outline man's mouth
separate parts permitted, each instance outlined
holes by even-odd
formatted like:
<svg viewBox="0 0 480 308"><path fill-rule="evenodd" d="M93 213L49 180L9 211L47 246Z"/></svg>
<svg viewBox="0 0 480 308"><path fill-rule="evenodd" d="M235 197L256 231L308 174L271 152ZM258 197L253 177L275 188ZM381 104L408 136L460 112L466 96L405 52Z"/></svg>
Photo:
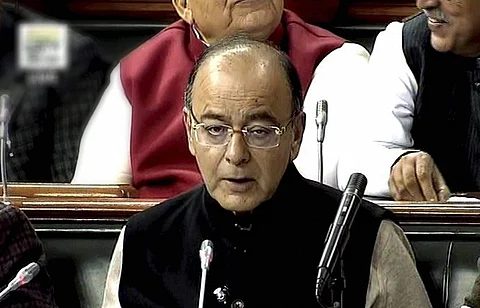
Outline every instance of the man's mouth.
<svg viewBox="0 0 480 308"><path fill-rule="evenodd" d="M246 183L251 181L254 179L248 178L228 178L225 180L232 182L241 184L242 183Z"/></svg>
<svg viewBox="0 0 480 308"><path fill-rule="evenodd" d="M431 17L428 17L428 21L433 24L441 24L448 23L444 20Z"/></svg>

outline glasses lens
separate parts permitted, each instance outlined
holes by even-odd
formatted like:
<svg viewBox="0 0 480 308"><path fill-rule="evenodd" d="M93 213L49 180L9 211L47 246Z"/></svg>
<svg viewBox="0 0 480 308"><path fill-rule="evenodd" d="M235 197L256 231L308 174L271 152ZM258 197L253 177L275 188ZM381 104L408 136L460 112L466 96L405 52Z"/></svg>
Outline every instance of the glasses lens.
<svg viewBox="0 0 480 308"><path fill-rule="evenodd" d="M210 125L206 126L205 124L201 123L196 127L196 133L197 141L202 144L207 145L211 145L215 146L220 145L224 145L229 142L229 138L230 132L229 134L230 127L223 125Z"/></svg>
<svg viewBox="0 0 480 308"><path fill-rule="evenodd" d="M247 126L245 136L246 142L249 146L253 147L262 148L269 148L278 146L280 138L279 128L274 127L264 126L260 126L256 126L248 127Z"/></svg>

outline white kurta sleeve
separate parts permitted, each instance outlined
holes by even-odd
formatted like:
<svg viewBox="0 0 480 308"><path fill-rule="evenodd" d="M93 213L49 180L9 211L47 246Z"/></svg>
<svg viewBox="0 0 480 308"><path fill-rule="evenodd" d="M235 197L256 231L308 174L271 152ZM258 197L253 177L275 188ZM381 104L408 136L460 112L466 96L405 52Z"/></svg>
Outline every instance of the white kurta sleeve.
<svg viewBox="0 0 480 308"><path fill-rule="evenodd" d="M358 127L355 150L343 152L338 165L338 179L341 190L345 187L350 175L355 172L361 172L367 177L368 183L365 194L371 196L390 197L388 182L392 165L398 157L413 146L411 131L415 106L414 101L418 90L418 86L414 76L407 63L402 49L402 35L403 23L394 22L378 35L368 64L368 82L365 96L360 97L360 103L362 107L359 111L358 117L362 124Z"/></svg>
<svg viewBox="0 0 480 308"><path fill-rule="evenodd" d="M125 94L121 80L120 73L120 65L117 65L113 70L110 77L110 82L92 116L83 134L80 146L79 155L72 183L77 184L131 184L132 180L132 175L130 159L130 146L131 126L132 108Z"/></svg>
<svg viewBox="0 0 480 308"><path fill-rule="evenodd" d="M121 306L119 300L119 287L122 268L123 252L123 245L124 239L125 227L123 227L117 241L110 263L107 276L105 287L102 308L120 308Z"/></svg>
<svg viewBox="0 0 480 308"><path fill-rule="evenodd" d="M369 53L363 46L353 43L345 43L343 46L333 51L322 60L315 70L313 78L306 95L304 103L304 110L306 114L306 126L299 155L294 162L298 170L303 176L312 180L318 180L319 161L318 157L317 128L315 121L316 113L316 106L318 101L324 99L328 101L328 117L323 145L323 183L338 188L337 175L337 162L339 155L349 147L349 141L352 136L351 131L356 129L354 123L357 113L356 109L360 107L358 97L360 92L364 91L366 72L368 63Z"/></svg>

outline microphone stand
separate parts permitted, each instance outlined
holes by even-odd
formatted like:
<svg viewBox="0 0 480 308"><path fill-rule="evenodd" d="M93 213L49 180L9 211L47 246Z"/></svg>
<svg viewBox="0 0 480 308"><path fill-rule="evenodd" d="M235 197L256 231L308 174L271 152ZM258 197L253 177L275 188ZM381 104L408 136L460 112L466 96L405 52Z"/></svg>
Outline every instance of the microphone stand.
<svg viewBox="0 0 480 308"><path fill-rule="evenodd" d="M198 307L201 308L205 307L204 306L204 299L206 282L207 270L206 268L202 269L201 282L201 283L199 299L199 303Z"/></svg>
<svg viewBox="0 0 480 308"><path fill-rule="evenodd" d="M317 144L318 166L318 182L323 184L323 143L322 141L318 141Z"/></svg>
<svg viewBox="0 0 480 308"><path fill-rule="evenodd" d="M321 294L317 294L317 302L321 308L343 308L343 302L344 304L343 296L343 292L345 288L346 284L344 269L343 257L340 256L339 261L340 268L337 275L330 277L331 280L328 287L330 289L331 299L331 305L325 305L321 299Z"/></svg>
<svg viewBox="0 0 480 308"><path fill-rule="evenodd" d="M346 284L344 270L343 257L340 257L339 261L340 263L340 269L339 274L338 276L333 278L331 282L331 286L330 287L332 296L333 308L343 308L343 292L345 288Z"/></svg>

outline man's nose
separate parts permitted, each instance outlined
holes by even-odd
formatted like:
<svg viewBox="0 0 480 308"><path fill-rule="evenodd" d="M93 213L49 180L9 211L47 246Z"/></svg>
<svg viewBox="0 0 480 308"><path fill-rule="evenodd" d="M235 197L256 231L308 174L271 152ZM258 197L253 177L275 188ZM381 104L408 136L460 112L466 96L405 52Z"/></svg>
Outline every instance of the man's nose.
<svg viewBox="0 0 480 308"><path fill-rule="evenodd" d="M249 161L250 157L250 148L246 143L243 134L238 132L232 134L231 140L226 146L225 160L229 163L236 166L243 164Z"/></svg>

